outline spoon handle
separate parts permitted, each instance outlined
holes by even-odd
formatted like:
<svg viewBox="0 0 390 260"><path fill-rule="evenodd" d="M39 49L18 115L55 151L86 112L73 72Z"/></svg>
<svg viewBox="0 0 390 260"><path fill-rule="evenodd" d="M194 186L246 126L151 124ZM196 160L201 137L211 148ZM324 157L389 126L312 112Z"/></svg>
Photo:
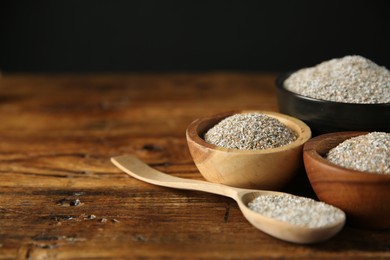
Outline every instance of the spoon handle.
<svg viewBox="0 0 390 260"><path fill-rule="evenodd" d="M212 183L204 181L187 179L177 177L169 175L152 168L134 156L128 155L111 158L111 162L120 169L131 176L142 181L155 185L173 188L192 190L202 191L229 197L236 199L238 192L245 191L245 189L235 188L227 186L220 184Z"/></svg>

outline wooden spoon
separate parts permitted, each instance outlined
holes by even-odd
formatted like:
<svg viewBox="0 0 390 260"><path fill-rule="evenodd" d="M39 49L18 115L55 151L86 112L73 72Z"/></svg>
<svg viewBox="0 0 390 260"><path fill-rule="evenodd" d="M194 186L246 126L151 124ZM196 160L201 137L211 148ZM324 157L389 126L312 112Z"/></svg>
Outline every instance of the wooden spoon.
<svg viewBox="0 0 390 260"><path fill-rule="evenodd" d="M223 185L204 181L186 179L168 175L152 168L135 157L127 155L111 158L112 163L120 169L133 177L142 181L160 186L182 189L202 191L229 197L235 200L238 204L243 214L252 225L266 233L274 237L287 241L297 243L314 243L326 240L333 236L341 230L345 222L345 215L340 221L324 227L311 228L302 226L295 225L265 216L253 211L247 206L250 201L259 196L266 195L281 195L286 193L270 191L254 190L238 188Z"/></svg>

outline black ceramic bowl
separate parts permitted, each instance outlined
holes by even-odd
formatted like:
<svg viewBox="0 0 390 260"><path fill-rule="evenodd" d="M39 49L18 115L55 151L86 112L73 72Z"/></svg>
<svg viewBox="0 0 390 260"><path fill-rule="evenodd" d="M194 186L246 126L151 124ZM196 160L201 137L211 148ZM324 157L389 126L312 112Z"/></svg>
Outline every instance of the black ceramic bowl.
<svg viewBox="0 0 390 260"><path fill-rule="evenodd" d="M378 104L356 104L336 102L316 99L300 95L285 89L284 82L292 73L288 73L278 77L276 81L277 91L278 106L281 113L287 114L300 119L310 126L312 132L316 135L329 132L352 131L379 131L390 132L390 103Z"/></svg>

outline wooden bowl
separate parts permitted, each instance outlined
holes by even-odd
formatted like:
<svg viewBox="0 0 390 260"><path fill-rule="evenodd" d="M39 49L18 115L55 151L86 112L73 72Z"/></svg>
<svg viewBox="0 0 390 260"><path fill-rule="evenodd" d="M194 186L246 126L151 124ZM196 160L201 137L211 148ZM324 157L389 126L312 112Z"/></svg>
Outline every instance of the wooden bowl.
<svg viewBox="0 0 390 260"><path fill-rule="evenodd" d="M345 140L358 135L366 134L368 132L337 132L318 136L308 141L304 146L304 163L309 180L316 194L320 200L337 207L345 211L347 215L347 221L352 225L365 228L380 229L390 228L390 175L386 174L366 173L341 167L332 163L323 157L327 154L329 150Z"/></svg>
<svg viewBox="0 0 390 260"><path fill-rule="evenodd" d="M259 111L235 111L198 119L192 122L187 129L186 133L189 150L196 165L203 177L210 182L219 183L231 186L245 188L265 189L276 190L281 188L291 180L296 170L302 163L302 149L303 145L311 136L310 128L303 122L295 118L285 115L273 112ZM275 118L293 130L298 134L297 140L285 146L270 149L258 150L250 150L228 149L207 143L203 138L204 134L212 127L225 118L232 115L240 113L249 113L252 112L262 113Z"/></svg>

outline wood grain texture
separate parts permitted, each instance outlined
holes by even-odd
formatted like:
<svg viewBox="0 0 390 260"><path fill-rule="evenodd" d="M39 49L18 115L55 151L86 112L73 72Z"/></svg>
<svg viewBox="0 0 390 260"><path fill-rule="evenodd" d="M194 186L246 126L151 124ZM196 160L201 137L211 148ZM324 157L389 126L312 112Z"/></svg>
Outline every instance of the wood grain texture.
<svg viewBox="0 0 390 260"><path fill-rule="evenodd" d="M82 76L60 75L3 75L0 80L0 259L9 259L134 258L202 258L206 259L247 258L332 258L386 258L390 257L390 231L373 231L347 227L336 237L326 242L311 246L300 246L277 240L253 228L244 218L233 200L215 195L191 191L181 191L158 187L141 182L126 175L110 163L109 157L125 154L133 154L157 169L176 176L193 179L202 179L193 162L187 148L185 130L189 123L197 118L230 110L246 109L265 110L277 110L274 86L275 75L218 73L205 74L86 75ZM314 196L303 170L284 191L299 195Z"/></svg>

